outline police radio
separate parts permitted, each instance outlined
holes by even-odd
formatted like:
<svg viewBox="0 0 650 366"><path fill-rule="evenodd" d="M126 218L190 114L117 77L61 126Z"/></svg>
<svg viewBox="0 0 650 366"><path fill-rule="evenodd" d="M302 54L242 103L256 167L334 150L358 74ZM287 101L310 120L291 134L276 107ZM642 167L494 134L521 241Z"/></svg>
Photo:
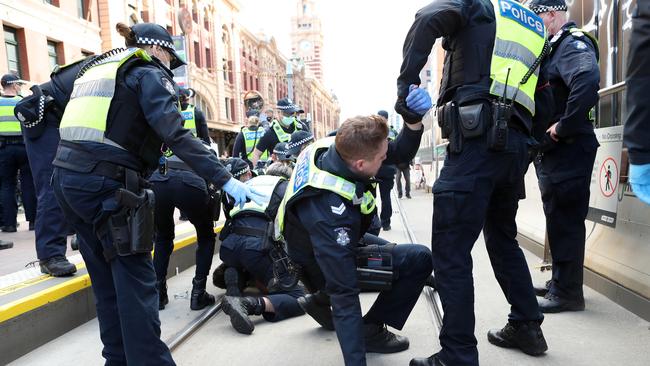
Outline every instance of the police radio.
<svg viewBox="0 0 650 366"><path fill-rule="evenodd" d="M489 130L487 138L487 145L489 150L496 151L504 151L508 142L508 122L512 115L512 105L513 101L508 101L507 96L507 91L510 68L508 68L503 96L499 99L492 101L493 124ZM519 90L519 85L514 93L513 100L514 100Z"/></svg>

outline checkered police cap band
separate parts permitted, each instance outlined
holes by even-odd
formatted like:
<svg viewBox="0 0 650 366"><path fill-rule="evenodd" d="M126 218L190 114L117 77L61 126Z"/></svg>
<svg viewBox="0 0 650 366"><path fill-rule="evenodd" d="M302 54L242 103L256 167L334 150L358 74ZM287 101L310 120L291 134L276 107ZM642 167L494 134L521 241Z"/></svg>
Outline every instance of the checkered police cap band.
<svg viewBox="0 0 650 366"><path fill-rule="evenodd" d="M246 163L246 166L240 170L231 173L234 178L238 178L242 175L245 174L250 171L250 169L248 165Z"/></svg>
<svg viewBox="0 0 650 366"><path fill-rule="evenodd" d="M289 150L296 147L301 146L306 143L314 140L314 138L313 136L309 136L293 143L289 143L287 146L288 151Z"/></svg>
<svg viewBox="0 0 650 366"><path fill-rule="evenodd" d="M171 42L163 40L150 38L146 37L138 37L136 41L137 44L146 45L159 45L166 48L173 49L174 49L174 45Z"/></svg>
<svg viewBox="0 0 650 366"><path fill-rule="evenodd" d="M297 108L294 106L296 105L291 104L290 105L284 106L279 106L278 104L277 108L281 110L289 110Z"/></svg>
<svg viewBox="0 0 650 366"><path fill-rule="evenodd" d="M538 14L553 11L567 11L568 9L569 8L565 5L556 5L552 6L542 5L535 5L530 8L534 13Z"/></svg>

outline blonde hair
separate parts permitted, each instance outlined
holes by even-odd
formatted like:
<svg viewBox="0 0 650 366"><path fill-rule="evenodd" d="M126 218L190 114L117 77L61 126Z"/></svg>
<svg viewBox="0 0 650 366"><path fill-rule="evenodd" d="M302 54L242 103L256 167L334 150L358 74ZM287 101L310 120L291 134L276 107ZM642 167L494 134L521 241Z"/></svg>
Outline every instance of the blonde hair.
<svg viewBox="0 0 650 366"><path fill-rule="evenodd" d="M116 29L119 34L123 37L125 38L125 44L127 47L131 47L136 46L136 39L135 34L132 29L132 28L123 23L120 22L116 24Z"/></svg>
<svg viewBox="0 0 650 366"><path fill-rule="evenodd" d="M259 117L255 116L250 116L248 119L248 125L251 126L255 126L259 125Z"/></svg>

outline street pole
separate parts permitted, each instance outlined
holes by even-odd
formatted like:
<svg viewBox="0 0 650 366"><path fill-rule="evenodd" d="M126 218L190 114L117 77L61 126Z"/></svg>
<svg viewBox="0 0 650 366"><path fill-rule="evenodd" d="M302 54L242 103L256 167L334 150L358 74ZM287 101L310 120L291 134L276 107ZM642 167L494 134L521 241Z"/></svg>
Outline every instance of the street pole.
<svg viewBox="0 0 650 366"><path fill-rule="evenodd" d="M293 83L293 77L292 64L293 62L291 58L287 63L286 66L286 70L288 89L288 98L292 100L293 101L294 100Z"/></svg>

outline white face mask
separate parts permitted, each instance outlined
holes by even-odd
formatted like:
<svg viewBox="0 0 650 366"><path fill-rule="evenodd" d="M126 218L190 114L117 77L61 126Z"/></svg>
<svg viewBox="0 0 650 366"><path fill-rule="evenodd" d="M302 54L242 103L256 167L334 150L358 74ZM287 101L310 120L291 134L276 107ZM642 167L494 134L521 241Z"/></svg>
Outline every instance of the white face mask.
<svg viewBox="0 0 650 366"><path fill-rule="evenodd" d="M287 127L293 123L294 122L294 118L291 116L284 116L281 121L281 122L283 126Z"/></svg>

